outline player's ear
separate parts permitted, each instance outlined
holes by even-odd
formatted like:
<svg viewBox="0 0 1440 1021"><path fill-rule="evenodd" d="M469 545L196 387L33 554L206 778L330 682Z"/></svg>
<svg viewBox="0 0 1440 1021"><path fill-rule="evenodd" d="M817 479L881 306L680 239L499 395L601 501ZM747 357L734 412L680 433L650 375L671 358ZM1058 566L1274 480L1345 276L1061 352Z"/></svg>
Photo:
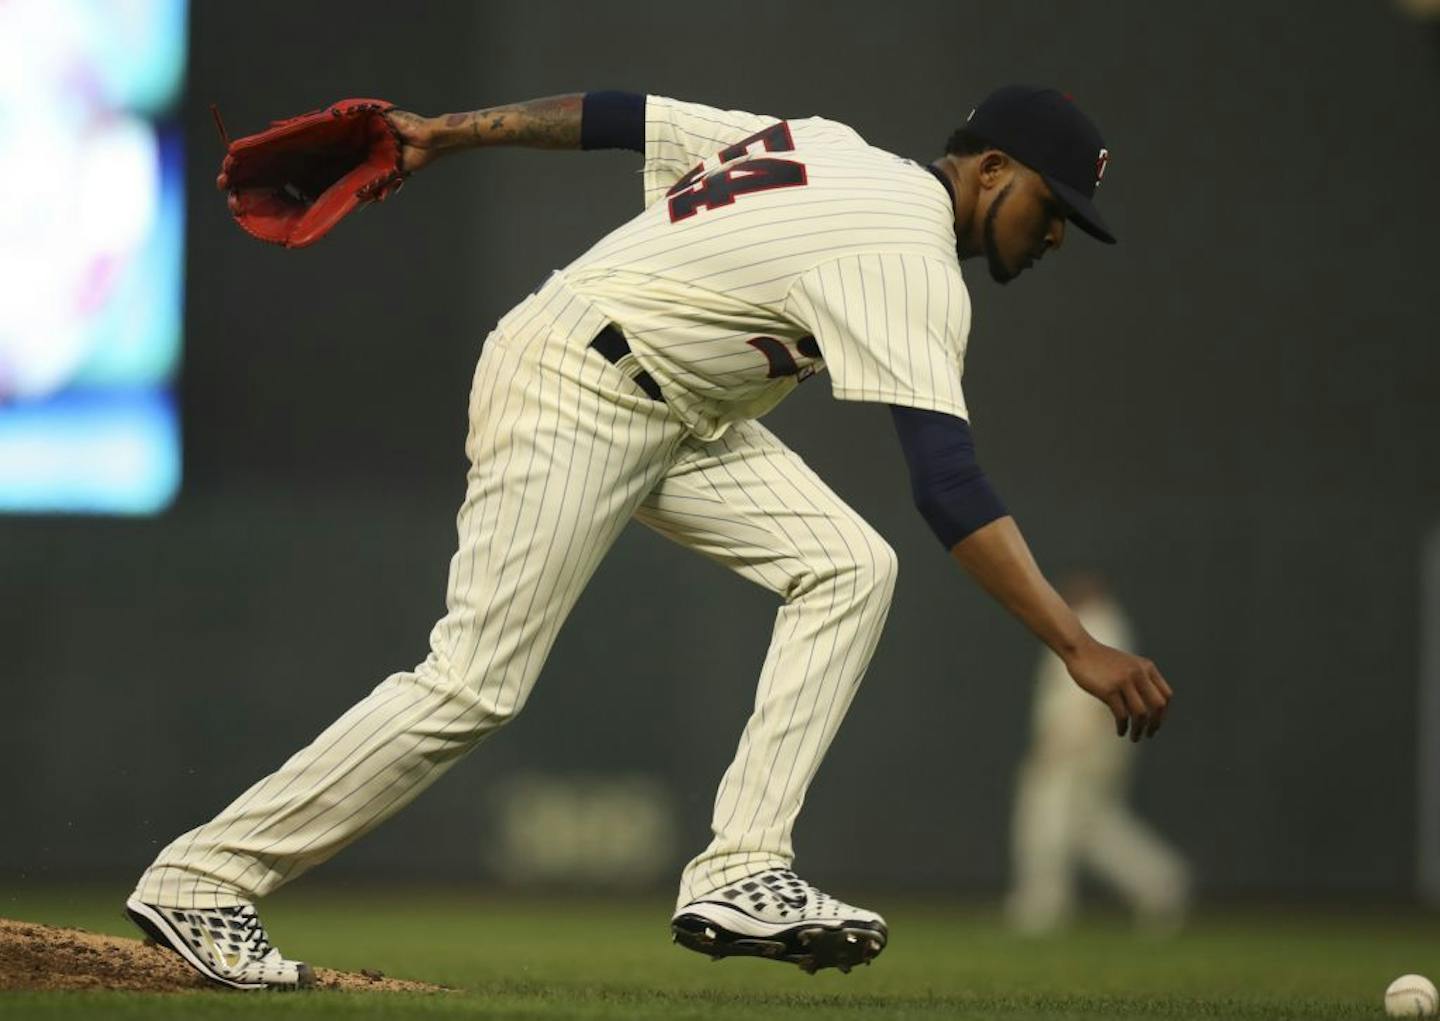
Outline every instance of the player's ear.
<svg viewBox="0 0 1440 1021"><path fill-rule="evenodd" d="M976 169L978 182L982 188L989 189L1002 186L1013 176L1015 165L1005 152L992 149L984 152L979 156Z"/></svg>

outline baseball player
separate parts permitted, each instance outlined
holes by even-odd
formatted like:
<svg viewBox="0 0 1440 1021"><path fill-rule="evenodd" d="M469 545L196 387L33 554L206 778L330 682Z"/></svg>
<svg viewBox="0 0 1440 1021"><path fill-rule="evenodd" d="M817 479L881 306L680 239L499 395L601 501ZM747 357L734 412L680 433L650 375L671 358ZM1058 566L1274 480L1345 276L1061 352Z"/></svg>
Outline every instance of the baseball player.
<svg viewBox="0 0 1440 1021"><path fill-rule="evenodd" d="M872 147L849 126L819 118L788 120L617 91L564 96L436 118L390 111L410 174L447 153L470 147L625 148L644 154L644 208L505 314L486 340L473 378L466 445L470 465L443 615L421 664L388 678L312 742L204 824L172 841L143 874L126 907L137 924L212 980L242 989L306 985L310 969L272 947L252 903L302 874L394 814L524 706L559 629L602 557L632 518L773 591L781 601L752 712L715 798L711 843L683 869L672 927L676 942L715 957L752 954L811 970L871 962L889 938L882 916L825 895L793 872L791 833L809 785L859 685L880 635L897 576L892 548L757 419L823 368L836 398L889 404L920 512L958 564L1063 659L1074 682L1108 706L1121 736L1153 735L1172 693L1152 662L1096 642L1042 576L1013 520L977 465L961 379L972 310L959 262L983 256L994 279L1009 282L1062 243L1069 222L1105 242L1114 241L1091 201L1108 156L1098 131L1072 101L1051 90L1008 86L987 97L929 166Z"/></svg>

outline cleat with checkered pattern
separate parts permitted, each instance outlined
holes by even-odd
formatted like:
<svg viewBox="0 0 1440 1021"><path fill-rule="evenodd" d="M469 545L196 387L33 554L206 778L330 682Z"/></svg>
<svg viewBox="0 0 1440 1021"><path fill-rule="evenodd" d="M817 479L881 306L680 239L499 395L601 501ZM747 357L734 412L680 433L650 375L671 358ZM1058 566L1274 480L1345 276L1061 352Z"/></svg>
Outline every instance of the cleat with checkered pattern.
<svg viewBox="0 0 1440 1021"><path fill-rule="evenodd" d="M307 964L286 959L272 946L253 905L247 904L224 908L182 909L149 904L132 897L126 903L126 914L148 937L159 945L175 952L205 978L228 987L249 990L270 989L287 990L313 985L313 972Z"/></svg>
<svg viewBox="0 0 1440 1021"><path fill-rule="evenodd" d="M879 914L843 903L811 886L788 869L773 869L756 874L682 906L672 918L672 936L678 944L717 959L732 956L753 956L795 964L810 974L831 966L847 973L857 964L869 964L884 948L889 938L886 924Z"/></svg>

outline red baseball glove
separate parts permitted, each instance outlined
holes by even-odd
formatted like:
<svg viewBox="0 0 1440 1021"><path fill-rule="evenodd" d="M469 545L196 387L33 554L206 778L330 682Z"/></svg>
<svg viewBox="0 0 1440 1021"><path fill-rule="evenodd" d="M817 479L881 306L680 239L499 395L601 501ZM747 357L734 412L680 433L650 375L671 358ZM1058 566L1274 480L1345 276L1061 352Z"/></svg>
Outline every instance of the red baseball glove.
<svg viewBox="0 0 1440 1021"><path fill-rule="evenodd" d="M216 121L228 149L216 185L229 193L228 206L239 226L256 238L294 249L315 243L360 204L383 200L403 185L400 139L383 114L394 107L390 102L373 99L345 99L326 108L276 122L263 132L230 141L215 111Z"/></svg>

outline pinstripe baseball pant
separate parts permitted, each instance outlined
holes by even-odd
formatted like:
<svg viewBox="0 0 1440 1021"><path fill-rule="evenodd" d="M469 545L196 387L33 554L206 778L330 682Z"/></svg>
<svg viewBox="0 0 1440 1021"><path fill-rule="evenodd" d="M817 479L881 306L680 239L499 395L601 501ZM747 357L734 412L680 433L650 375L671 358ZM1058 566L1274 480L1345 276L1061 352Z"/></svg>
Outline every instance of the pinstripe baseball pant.
<svg viewBox="0 0 1440 1021"><path fill-rule="evenodd" d="M450 564L446 614L432 630L429 655L415 670L394 674L273 773L255 784L210 821L172 841L141 878L135 895L147 902L176 907L220 907L262 897L328 858L395 813L486 737L521 711L563 622L605 553L631 517L783 596L751 716L716 797L712 843L684 870L681 903L755 871L791 863L791 830L811 780L852 699L882 631L897 570L890 546L792 453L756 421L736 423L719 441L698 441L664 402L652 400L622 371L587 345L605 320L562 288L547 288L501 321L479 359L470 400L467 493L458 516L459 547Z"/></svg>

